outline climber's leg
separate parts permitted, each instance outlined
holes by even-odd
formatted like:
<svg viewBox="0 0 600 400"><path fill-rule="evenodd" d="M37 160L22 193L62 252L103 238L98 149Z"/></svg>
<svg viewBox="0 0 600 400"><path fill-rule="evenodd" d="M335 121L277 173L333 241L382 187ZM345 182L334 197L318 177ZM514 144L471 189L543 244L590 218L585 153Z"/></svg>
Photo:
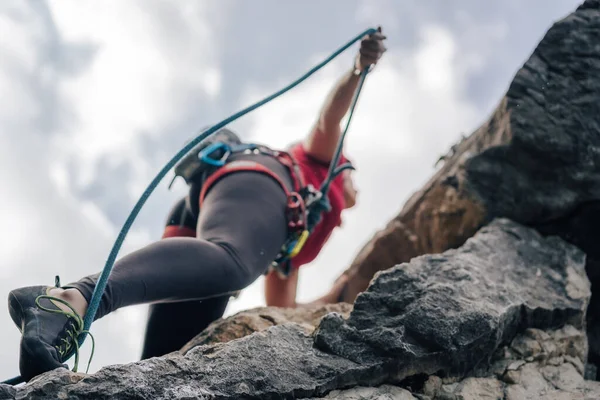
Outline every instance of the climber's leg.
<svg viewBox="0 0 600 400"><path fill-rule="evenodd" d="M141 359L161 356L179 350L192 339L200 333L214 321L222 317L228 304L230 296L222 296L199 301L189 301L173 303L166 303L152 304L150 307L148 320L145 333Z"/></svg>
<svg viewBox="0 0 600 400"><path fill-rule="evenodd" d="M284 192L276 181L263 174L252 172L239 172L223 177L207 194L197 228L197 238L166 238L125 256L115 263L101 300L96 319L122 307L138 304L197 300L240 290L248 286L263 273L276 256L287 236L286 210L287 200ZM36 286L13 290L9 295L9 309L14 322L22 331L20 367L22 376L26 379L45 371L59 367L64 358L74 351L70 333L76 325L73 318L43 310L35 303L38 296L47 294L48 286ZM99 274L84 278L69 286L77 289L89 303ZM275 170L289 187L291 180L285 168L277 163ZM44 299L43 306L47 309L58 310L56 305Z"/></svg>
<svg viewBox="0 0 600 400"><path fill-rule="evenodd" d="M229 301L229 296L219 296L211 299L179 302L173 303L159 303L150 305L146 327L141 359L161 356L180 349L188 342L207 327L212 322L222 317ZM177 203L170 212L162 238L175 237L195 237L197 219L186 206L186 197Z"/></svg>
<svg viewBox="0 0 600 400"><path fill-rule="evenodd" d="M96 315L96 320L119 308L137 304L194 300L240 290L249 285L263 273L279 251L287 236L286 215L286 195L276 181L266 175L253 172L239 172L226 176L215 184L206 197L198 221L196 238L175 237L164 239L149 245L122 258L115 264L102 297L100 306ZM99 274L95 274L68 286L78 289L89 303Z"/></svg>

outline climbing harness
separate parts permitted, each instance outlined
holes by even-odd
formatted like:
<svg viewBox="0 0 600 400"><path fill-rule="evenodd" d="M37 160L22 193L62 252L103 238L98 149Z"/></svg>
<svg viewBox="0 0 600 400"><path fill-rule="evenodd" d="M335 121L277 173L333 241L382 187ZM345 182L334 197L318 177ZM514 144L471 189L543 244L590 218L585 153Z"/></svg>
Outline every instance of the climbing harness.
<svg viewBox="0 0 600 400"><path fill-rule="evenodd" d="M169 185L169 190L178 176L182 177L189 186L196 179L205 177L207 173L211 173L214 168L221 166L220 160L225 160L229 155L222 150L229 144L240 145L241 141L237 135L232 131L226 128L223 128L213 134L213 136L201 142L186 155L174 168L174 175L173 179Z"/></svg>
<svg viewBox="0 0 600 400"><path fill-rule="evenodd" d="M285 93L301 83L363 37L377 33L376 29L371 28L356 36L302 76L284 88L246 108L232 115L202 132L182 148L159 172L140 197L125 222L116 239L100 276L96 284L83 321L83 328L78 330L76 350L75 355L84 342L98 309L116 258L128 232L144 204L166 174L189 152L198 144L230 123ZM345 128L338 142L335 154L331 162L328 174L320 189L310 194L305 194L309 202L305 202L304 207L312 207L310 212L306 214L306 223L303 227L298 226L298 235L286 246L289 251L278 257L280 263L288 261L290 256L296 254L306 240L311 231L321 219L321 213L331 210L327 195L331 183L340 172L353 167L348 163L337 167L346 134L361 90L365 79L370 69L368 66L360 74L359 84L355 94ZM13 385L25 382L20 375L2 382ZM221 144L210 144L206 149L205 155L210 154L212 150L219 148ZM214 161L218 167L221 160L205 158L201 161L209 162ZM299 203L298 207L303 207Z"/></svg>
<svg viewBox="0 0 600 400"><path fill-rule="evenodd" d="M288 236L280 251L265 273L275 269L283 279L289 275L290 267L286 261L294 257L299 253L309 234L312 227L309 227L307 217L312 208L306 206L314 204L314 199L322 199L322 194L311 185L305 185L300 169L293 157L287 152L273 150L265 146L251 143L247 144L230 145L222 142L217 142L199 152L198 157L209 165L219 167L203 182L199 197L200 209L206 195L212 186L224 176L234 172L251 171L262 173L268 175L278 183L286 194L287 202L287 207ZM227 162L228 157L239 152L246 154L261 154L270 156L276 159L288 169L293 183L292 191L289 190L279 176L268 168L254 161L248 160L238 160ZM216 150L220 150L220 155L214 158L210 155Z"/></svg>
<svg viewBox="0 0 600 400"><path fill-rule="evenodd" d="M225 142L215 142L198 152L197 158L202 161L203 165L217 167L202 184L199 197L200 209L206 195L212 186L224 176L234 172L251 171L262 173L271 177L281 186L287 197L287 208L288 236L277 255L270 265L265 274L271 271L277 272L281 278L286 278L291 270L290 261L300 253L310 234L319 221L323 211L329 211L330 207L327 197L327 191L331 182L340 173L346 169L353 168L351 163L346 163L329 172L326 180L321 188L317 189L310 185L305 185L303 177L299 167L294 159L288 152L273 150L266 146L252 143L231 145ZM268 168L254 161L246 160L227 161L230 156L240 152L246 154L261 154L270 156L275 158L288 169L293 181L292 191L289 190L278 175ZM218 151L216 157L211 155Z"/></svg>

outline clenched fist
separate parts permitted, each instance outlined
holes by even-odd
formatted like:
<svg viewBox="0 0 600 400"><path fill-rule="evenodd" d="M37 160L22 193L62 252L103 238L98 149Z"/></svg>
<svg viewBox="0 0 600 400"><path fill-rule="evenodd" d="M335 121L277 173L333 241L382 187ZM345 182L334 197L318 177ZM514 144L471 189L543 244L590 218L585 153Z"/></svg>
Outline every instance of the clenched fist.
<svg viewBox="0 0 600 400"><path fill-rule="evenodd" d="M386 50L387 50L382 42L387 38L382 33L381 27L379 26L377 31L371 35L366 36L361 40L359 52L355 61L355 68L361 70L361 71L370 66L376 64Z"/></svg>

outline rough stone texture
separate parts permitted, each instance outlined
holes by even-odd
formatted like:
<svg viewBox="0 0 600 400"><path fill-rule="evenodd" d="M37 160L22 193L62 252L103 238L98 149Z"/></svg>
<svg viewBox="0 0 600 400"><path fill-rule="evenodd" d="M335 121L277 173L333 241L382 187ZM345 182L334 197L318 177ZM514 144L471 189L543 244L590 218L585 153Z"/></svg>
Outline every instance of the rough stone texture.
<svg viewBox="0 0 600 400"><path fill-rule="evenodd" d="M432 398L435 397L442 387L443 382L441 378L435 375L430 375L423 385L422 392L424 395Z"/></svg>
<svg viewBox="0 0 600 400"><path fill-rule="evenodd" d="M285 399L322 396L335 389L348 388L361 384L366 385L382 383L382 377L372 365L358 364L346 359L324 353L313 347L311 337L306 334L303 327L296 324L280 325L228 343L197 347L189 351L185 356L174 353L164 357L145 360L130 364L105 367L96 373L70 385L52 383L50 379L75 375L65 370L44 374L18 391L18 395L31 400L64 398L75 399L183 399Z"/></svg>
<svg viewBox="0 0 600 400"><path fill-rule="evenodd" d="M307 399L305 400L331 399L344 400L418 400L409 391L395 386L383 385L375 388L369 387L359 387L347 390L339 391L337 390L324 397L319 398Z"/></svg>
<svg viewBox="0 0 600 400"><path fill-rule="evenodd" d="M600 225L600 202L586 204L579 207L573 212L567 216L551 223L535 226L539 231L545 234L559 234L568 241L585 250L587 257L586 268L588 276L591 282L593 295L588 308L587 321L588 328L587 330L590 346L589 362L600 365L600 295L597 294L600 289L600 247L598 243L600 236L598 229ZM596 378L596 371L590 368L590 378Z"/></svg>
<svg viewBox="0 0 600 400"><path fill-rule="evenodd" d="M434 400L494 400L498 399L509 400L535 399L546 400L576 399L581 400L600 399L600 382L585 381L582 374L587 345L585 333L568 325L558 330L552 331L544 331L536 329L527 329L522 335L516 336L509 345L503 347L496 352L492 364L481 370L475 371L473 375L459 382L442 384L442 379L434 375L430 376L420 393ZM435 382L432 386L429 382Z"/></svg>
<svg viewBox="0 0 600 400"><path fill-rule="evenodd" d="M505 217L532 226L543 226L545 232L559 235L568 241L581 247L588 255L591 263L600 263L600 248L592 238L600 237L600 146L600 0L587 0L575 12L553 25L515 77L506 94L489 120L472 134L453 146L442 166L424 187L412 196L398 215L364 247L346 272L351 277L341 300L350 303L366 288L376 272L407 261L418 255L441 252L459 246L482 226L497 217ZM594 309L589 318L600 320L600 315Z"/></svg>
<svg viewBox="0 0 600 400"><path fill-rule="evenodd" d="M310 335L325 314L332 312L336 312L344 316L348 316L352 308L352 304L342 303L326 305L315 309L298 309L263 307L240 312L227 318L216 321L182 348L180 352L184 354L192 348L201 345L206 345L220 343L225 343L231 340L238 339L256 332L262 331L276 325L281 325L287 323L295 323L304 328L306 333Z"/></svg>
<svg viewBox="0 0 600 400"><path fill-rule="evenodd" d="M104 368L92 375L76 374L63 370L48 373L17 389L16 398L39 399L109 399L166 399L179 398L202 399L276 399L325 397L333 391L393 383L417 391L421 374L437 374L456 381L470 373L486 370L500 346L513 340L511 357L524 362L536 361L541 353L563 358L573 369L546 370L551 382L573 381L573 371L582 374L587 343L574 340L577 335L567 330L560 336L534 331L521 338L513 339L518 332L529 328L552 329L571 324L573 331L584 326L585 311L590 294L581 251L558 238L544 238L532 229L501 218L482 229L462 247L436 256L422 256L406 264L379 274L369 289L359 296L347 320L334 312L323 317L317 330L311 335L306 325L291 323L275 326L229 342L192 347L184 355L176 352L164 357ZM456 387L466 393L496 389L489 385L475 385L470 381ZM346 396L358 396L371 390L362 390L343 392ZM430 392L440 388L439 382L432 382ZM515 372L520 365L505 366Z"/></svg>
<svg viewBox="0 0 600 400"><path fill-rule="evenodd" d="M9 385L1 384L0 385L0 400L7 400L14 399L14 398L16 394L16 389Z"/></svg>
<svg viewBox="0 0 600 400"><path fill-rule="evenodd" d="M504 397L498 397L512 400L523 399L575 399L588 400L600 398L600 382L585 381L583 377L584 369L583 365L587 351L587 340L584 332L568 325L558 330L545 332L537 329L529 329L513 340L511 344L498 351L494 362L484 375L495 375L500 386L491 386L502 388ZM475 385L479 391L486 389L485 385ZM455 393L461 395L460 388L460 384ZM478 383L482 378L477 378Z"/></svg>
<svg viewBox="0 0 600 400"><path fill-rule="evenodd" d="M409 263L378 273L369 288L359 295L348 320L334 313L324 316L316 333L316 345L325 351L359 362L394 359L396 364L395 378L399 379L419 373L430 374L442 371L448 375L460 375L486 361L502 342L510 339L521 329L532 327L551 330L567 323L582 329L590 294L589 284L585 272L585 256L580 250L556 237L545 238L533 230L504 219L498 219L482 229L457 250L449 250L439 255L428 255L415 258Z"/></svg>
<svg viewBox="0 0 600 400"><path fill-rule="evenodd" d="M496 379L492 378L467 378L455 387L452 394L456 397L460 396L465 400L492 400L503 399L504 395L504 384ZM451 397L449 396L445 396L440 393L440 395L435 397Z"/></svg>

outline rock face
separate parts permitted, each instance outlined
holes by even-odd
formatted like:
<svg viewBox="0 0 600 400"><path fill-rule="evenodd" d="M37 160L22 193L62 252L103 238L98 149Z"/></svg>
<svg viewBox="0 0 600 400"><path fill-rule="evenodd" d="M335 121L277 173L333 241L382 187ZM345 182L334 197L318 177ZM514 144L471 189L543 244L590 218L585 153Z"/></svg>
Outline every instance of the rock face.
<svg viewBox="0 0 600 400"><path fill-rule="evenodd" d="M228 318L216 321L182 348L180 353L184 354L194 347L219 343L224 343L247 336L253 333L265 330L273 326L288 323L295 323L300 325L307 334L311 334L320 321L323 316L332 312L336 312L344 316L348 316L353 306L346 303L339 303L337 304L331 304L314 309L291 309L267 307L263 307L240 312Z"/></svg>
<svg viewBox="0 0 600 400"><path fill-rule="evenodd" d="M487 122L471 135L455 145L445 159L444 164L425 186L411 197L399 214L361 250L353 263L346 272L351 277L341 301L353 302L358 294L365 290L375 273L423 254L437 253L459 246L482 226L497 217L505 217L527 225L543 228L546 233L557 234L580 247L588 254L590 265L599 265L600 249L596 244L600 231L600 137L600 0L587 0L573 13L553 26L515 77L505 96Z"/></svg>
<svg viewBox="0 0 600 400"><path fill-rule="evenodd" d="M583 365L579 360L584 356L586 339L582 332L567 325L559 330L547 332L535 329L529 329L523 334L516 337L511 344L499 349L494 356L494 363L485 371L480 372L487 377L470 377L458 382L446 383L438 376L432 375L421 385L416 393L395 386L385 385L373 388L360 387L352 389L332 392L323 399L373 400L390 399L475 400L494 400L501 399L510 400L533 399L556 400L596 400L600 394L600 382L583 380Z"/></svg>
<svg viewBox="0 0 600 400"><path fill-rule="evenodd" d="M400 265L380 273L366 291L359 295L348 320L334 313L324 317L315 335L316 347L359 363L370 362L392 363L397 380L416 374L430 374L442 372L448 376L460 376L483 363L487 363L496 348L524 328L554 329L569 324L579 328L584 328L584 318L590 295L589 283L585 274L585 256L581 251L555 237L543 238L533 230L523 228L507 220L495 220L457 250L449 250L439 255L426 255L415 258L408 264Z"/></svg>
<svg viewBox="0 0 600 400"><path fill-rule="evenodd" d="M413 396L410 392L404 389L393 386L383 385L382 386L373 388L371 387L358 387L353 389L340 391L338 390L332 392L325 397L319 398L314 398L309 400L327 399L348 400L407 400L416 400L417 398Z"/></svg>
<svg viewBox="0 0 600 400"><path fill-rule="evenodd" d="M590 295L585 269L585 256L580 250L556 237L543 238L537 231L500 218L485 227L459 249L434 256L423 256L378 274L370 287L359 296L346 321L337 312L324 315L314 333L309 334L304 324L284 323L229 342L193 347L184 354L176 353L130 364L106 367L91 376L60 370L42 375L16 391L13 398L42 399L68 398L73 399L166 399L179 398L202 399L254 399L333 398L376 398L384 393L394 393L409 399L426 390L438 397L483 390L510 389L507 379L521 382L516 375L505 379L506 370L519 370L514 363L545 372L543 380L569 380L565 390L582 395L589 390L600 397L599 389L581 378L587 351L586 335L581 332ZM542 356L552 360L558 369L541 369ZM480 378L482 374L489 379L482 389L480 380L458 382L464 377ZM425 378L435 373L442 385L424 384ZM527 331L529 336L520 338L517 334ZM498 376L505 380L493 383Z"/></svg>
<svg viewBox="0 0 600 400"><path fill-rule="evenodd" d="M499 349L494 356L493 364L474 376L457 383L443 384L437 376L430 377L424 386L432 398L478 399L504 399L508 400L529 399L545 399L550 400L569 399L592 400L600 394L600 382L584 380L584 365L579 361L586 356L586 338L584 333L568 325L558 330L547 332L535 329L527 329L523 334L516 337L511 344Z"/></svg>

